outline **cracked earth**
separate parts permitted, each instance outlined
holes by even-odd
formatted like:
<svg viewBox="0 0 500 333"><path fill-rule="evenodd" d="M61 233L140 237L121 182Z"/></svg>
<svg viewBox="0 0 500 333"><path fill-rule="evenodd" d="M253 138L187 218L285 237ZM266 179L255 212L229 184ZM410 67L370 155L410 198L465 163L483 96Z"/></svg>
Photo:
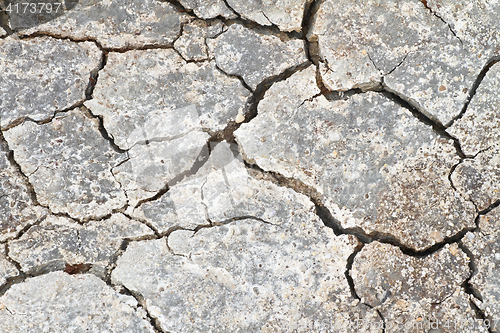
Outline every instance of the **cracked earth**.
<svg viewBox="0 0 500 333"><path fill-rule="evenodd" d="M3 0L0 9L0 332L500 332L500 2L493 0L348 0L165 0L68 0L56 3L27 0Z"/></svg>

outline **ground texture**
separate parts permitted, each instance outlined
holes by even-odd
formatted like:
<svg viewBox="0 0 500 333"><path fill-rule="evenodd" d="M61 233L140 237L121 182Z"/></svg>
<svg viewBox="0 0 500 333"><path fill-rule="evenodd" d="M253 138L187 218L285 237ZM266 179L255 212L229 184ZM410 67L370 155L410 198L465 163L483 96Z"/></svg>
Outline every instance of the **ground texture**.
<svg viewBox="0 0 500 333"><path fill-rule="evenodd" d="M500 332L500 2L492 0L249 0L68 0L64 1L0 0L0 332Z"/></svg>

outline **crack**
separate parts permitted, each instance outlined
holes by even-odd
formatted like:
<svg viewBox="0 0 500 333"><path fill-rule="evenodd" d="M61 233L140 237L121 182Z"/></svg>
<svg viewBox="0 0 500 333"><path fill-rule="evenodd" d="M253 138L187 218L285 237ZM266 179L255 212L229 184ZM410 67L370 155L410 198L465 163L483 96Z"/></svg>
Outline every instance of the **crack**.
<svg viewBox="0 0 500 333"><path fill-rule="evenodd" d="M235 14L233 15L235 15L239 18L241 18L241 15L231 6L229 4L227 0L222 0L227 8Z"/></svg>
<svg viewBox="0 0 500 333"><path fill-rule="evenodd" d="M254 90L249 87L241 76L232 75L225 72L216 65L216 68L226 75L232 77L237 77L242 83L245 88L252 92L246 103L245 112L244 114L245 118L242 122L238 123L234 121L229 122L225 129L221 131L215 132L209 142L219 142L225 140L230 143L236 143L234 133L243 123L247 123L257 116L258 105L263 98L268 89L276 82L284 81L297 72L308 67L311 63L309 60L301 64L289 68L277 75L273 76L267 78L257 85L256 89Z"/></svg>
<svg viewBox="0 0 500 333"><path fill-rule="evenodd" d="M490 318L485 314L484 310L480 309L474 301L475 299L482 303L483 302L483 298L479 291L475 290L470 281L478 272L477 266L475 263L475 258L471 251L461 242L458 243L459 248L468 256L469 260L469 266L470 274L468 278L463 282L462 287L466 294L470 295L471 299L469 301L471 307L475 314L478 319L483 321L487 320L494 321ZM487 327L488 332L493 332L491 327Z"/></svg>
<svg viewBox="0 0 500 333"><path fill-rule="evenodd" d="M144 220L136 218L126 213L121 213L125 216L131 220L144 224L146 226L154 232L156 239L162 238L165 235L163 235L159 232L157 228L156 228L150 223ZM136 241L135 239L134 241ZM127 245L128 247L128 244Z"/></svg>
<svg viewBox="0 0 500 333"><path fill-rule="evenodd" d="M237 221L251 219L256 220L265 224L267 224L277 226L274 223L264 220L261 218L255 216L249 215L245 215L247 216L242 216L234 217L221 221L211 221L213 227L214 226L219 226L231 223Z"/></svg>
<svg viewBox="0 0 500 333"><path fill-rule="evenodd" d="M335 235L354 235L362 244L367 244L375 241L397 247L406 255L418 258L427 257L440 250L447 245L455 243L461 240L467 232L477 230L476 226L472 228L465 228L453 235L445 238L441 241L423 250L416 250L405 245L392 235L388 233L384 233L376 231L367 233L360 228L343 228L340 221L334 218L330 211L323 203L323 196L315 189L296 179L286 177L277 172L271 171L266 171L254 164L244 161L247 168L250 174L260 174L262 178L270 181L280 186L289 188L308 197L315 206L316 210L316 215L321 219L325 226L331 228Z"/></svg>
<svg viewBox="0 0 500 333"><path fill-rule="evenodd" d="M402 65L408 56L408 55L412 53L413 52L409 52L405 54L405 55L399 63L391 70L387 73L383 74L384 75L389 75L395 71L396 69ZM375 64L371 58L370 59L376 68ZM368 52L368 55L370 58L369 54Z"/></svg>
<svg viewBox="0 0 500 333"><path fill-rule="evenodd" d="M243 123L247 123L257 116L258 110L258 105L263 98L265 94L270 87L277 82L284 81L290 77L294 74L306 68L312 64L309 60L299 65L290 67L280 74L268 78L258 84L254 92L253 96L251 96L248 102L248 107L247 111L245 115L245 119Z"/></svg>
<svg viewBox="0 0 500 333"><path fill-rule="evenodd" d="M352 297L356 299L361 301L361 299L357 293L355 289L354 281L350 274L356 255L363 249L365 245L361 243L362 244L355 248L353 253L348 257L346 268L344 274L348 282L350 290Z"/></svg>
<svg viewBox="0 0 500 333"><path fill-rule="evenodd" d="M87 108L84 105L84 109L92 119L96 119L98 122L98 130L103 138L107 141L108 141L110 146L115 152L121 153L125 153L129 150L125 150L118 146L115 142L113 136L109 134L104 125L104 120L103 116L99 115L94 115L91 110Z"/></svg>
<svg viewBox="0 0 500 333"><path fill-rule="evenodd" d="M116 291L117 286L121 290L118 290L119 293L124 295L133 297L137 302L139 307L143 309L146 315L147 319L156 333L168 333L162 329L159 320L151 315L148 310L147 307L146 299L138 292L133 291L120 284L121 285L114 285L110 283L108 285Z"/></svg>
<svg viewBox="0 0 500 333"><path fill-rule="evenodd" d="M428 114L418 106L418 104L386 86L384 82L382 82L382 89L381 93L387 98L395 103L411 112L418 120L427 125L431 126L435 133L436 133L441 137L450 140L452 140L457 154L461 159L463 159L470 156L465 155L462 150L460 143L458 139L447 132L445 126L431 115Z"/></svg>
<svg viewBox="0 0 500 333"><path fill-rule="evenodd" d="M477 267L474 256L470 250L460 241L458 244L459 248L466 254L469 259L469 266L470 274L468 278L463 282L462 287L466 293L474 297L480 301L483 302L483 300L482 295L478 292L474 290L470 282L470 281L477 273L478 272Z"/></svg>
<svg viewBox="0 0 500 333"><path fill-rule="evenodd" d="M1 36L0 39L4 39L13 34L13 32L9 24L10 18L6 11L5 10L0 8L0 28L4 28L3 29L6 33L6 35L5 36Z"/></svg>
<svg viewBox="0 0 500 333"><path fill-rule="evenodd" d="M479 211L479 215L485 215L489 213L492 210L499 206L500 206L500 199L496 201L488 207L486 209Z"/></svg>
<svg viewBox="0 0 500 333"><path fill-rule="evenodd" d="M16 276L7 278L5 283L1 285L0 286L0 297L4 295L10 288L13 285L21 282L25 280L26 276L26 275L22 270L21 265L16 261L12 259L9 255L9 248L7 242L3 245L5 246L4 251L4 256L7 260L9 262L13 265L14 265L17 271L17 275Z"/></svg>
<svg viewBox="0 0 500 333"><path fill-rule="evenodd" d="M446 128L450 127L457 121L462 118L465 114L473 97L474 97L476 93L478 88L489 70L494 65L500 61L500 56L496 56L489 59L478 75L470 90L468 91L468 95L466 99L463 107L459 115L455 117L443 126Z"/></svg>
<svg viewBox="0 0 500 333"><path fill-rule="evenodd" d="M426 0L420 0L420 1L424 6L427 10L429 10L431 14L432 14L441 21L448 26L449 31L460 41L461 45L463 45L463 41L460 38L456 33L452 27L450 23L447 22L431 8Z"/></svg>
<svg viewBox="0 0 500 333"><path fill-rule="evenodd" d="M348 283L352 297L360 301L360 303L377 312L377 313L382 321L382 333L385 333L385 329L386 325L385 319L379 309L376 308L362 301L362 300L357 293L355 287L354 280L350 274L355 258L358 253L362 251L362 250L365 245L362 242L359 246L354 249L354 251L348 258L346 266L346 270L344 271L344 275Z"/></svg>
<svg viewBox="0 0 500 333"><path fill-rule="evenodd" d="M229 77L233 77L239 79L242 85L248 90L253 93L254 93L254 91L245 81L241 75L234 74L230 74L226 72L221 68L219 66L216 62L215 65L216 69L220 71L223 74Z"/></svg>
<svg viewBox="0 0 500 333"><path fill-rule="evenodd" d="M303 18L301 25L301 32L302 34L301 39L303 39L305 43L305 49L307 58L318 67L320 59L319 52L319 47L318 43L317 38L307 38L308 34L312 31L313 22L317 12L319 10L320 6L324 0L310 0L306 2L304 9Z"/></svg>
<svg viewBox="0 0 500 333"><path fill-rule="evenodd" d="M188 9L183 6L178 0L159 0L160 2L164 2L168 3L174 7L179 13L183 13L191 16L195 18L200 19L200 18L195 15L197 14L194 14L193 10Z"/></svg>

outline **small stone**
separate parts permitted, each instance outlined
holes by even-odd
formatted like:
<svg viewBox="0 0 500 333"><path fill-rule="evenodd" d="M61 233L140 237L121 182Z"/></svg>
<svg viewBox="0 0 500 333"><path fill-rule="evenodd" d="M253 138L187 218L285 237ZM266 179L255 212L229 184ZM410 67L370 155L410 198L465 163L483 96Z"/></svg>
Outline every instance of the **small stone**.
<svg viewBox="0 0 500 333"><path fill-rule="evenodd" d="M87 274L75 276L71 276L62 272L55 272L30 278L23 282L12 286L0 299L0 304L4 305L0 310L0 321L5 332L103 332L123 333L144 332L151 333L155 332L148 320L142 317L139 310L130 305L132 297L119 294L94 275Z"/></svg>
<svg viewBox="0 0 500 333"><path fill-rule="evenodd" d="M8 155L9 149L0 137L0 241L4 241L10 238L13 238L25 228L41 220L48 212L41 207L34 205L28 186L16 169L11 164L8 159Z"/></svg>
<svg viewBox="0 0 500 333"><path fill-rule="evenodd" d="M476 57L479 51L464 44L456 37L447 24L425 7L424 2L415 0L365 1L359 3L346 0L328 0L323 2L314 18L313 27L308 37L310 41L318 44L320 60L320 71L323 82L328 89L343 91L356 88L364 90L373 89L379 86L383 77L385 87L415 104L419 110L434 120L446 125L459 114L468 97L467 90L471 87L487 60Z"/></svg>
<svg viewBox="0 0 500 333"><path fill-rule="evenodd" d="M110 52L106 66L99 74L99 79L93 94L93 99L84 103L92 113L103 117L104 126L113 137L116 144L123 149L129 149L137 143L158 140L171 140L182 136L193 130L219 131L225 128L227 123L243 111L250 93L237 78L230 77L220 72L216 67L215 62L187 63L172 49L154 49L148 50L129 51L124 53Z"/></svg>
<svg viewBox="0 0 500 333"><path fill-rule="evenodd" d="M76 266L84 264L90 266L90 271L98 273L110 269L125 240L135 240L154 235L153 231L140 222L130 220L121 214L115 214L108 219L100 221L92 221L82 225L63 217L50 216L40 224L32 227L18 239L9 243L9 255L20 264L23 271L29 274L38 274L55 270L64 270L67 265Z"/></svg>
<svg viewBox="0 0 500 333"><path fill-rule="evenodd" d="M354 259L351 274L357 295L370 307L376 307L381 313L387 325L386 332L401 332L398 326L413 328L404 331L411 332L417 332L418 325L424 329L429 325L433 319L439 321L442 332L488 332L485 326L477 323L476 328L459 326L445 326L446 321L461 325L467 325L478 319L470 305L469 296L460 288L470 274L467 255L458 248L457 244L447 245L431 255L423 258L411 257L402 253L400 249L394 246L377 242L373 242L364 246Z"/></svg>
<svg viewBox="0 0 500 333"><path fill-rule="evenodd" d="M19 273L15 265L8 260L3 250L0 250L0 287L7 282L7 279L13 277L17 276Z"/></svg>
<svg viewBox="0 0 500 333"><path fill-rule="evenodd" d="M178 0L185 8L193 10L196 16L203 19L212 19L221 16L227 19L234 19L238 16L229 8L225 4L224 0Z"/></svg>
<svg viewBox="0 0 500 333"><path fill-rule="evenodd" d="M438 137L431 127L423 124L407 110L399 106L380 93L372 92L354 95L345 100L327 100L323 95L317 96L319 92L315 80L316 69L312 66L293 75L286 80L273 84L259 104L257 117L244 124L234 133L247 161L256 164L264 170L277 172L284 176L302 181L306 185L316 190L323 198L325 206L344 228L360 228L368 234L375 233L390 234L407 246L417 250L423 250L467 228L474 228L475 209L472 203L463 199L451 185L448 176L454 164L460 162L451 141Z"/></svg>
<svg viewBox="0 0 500 333"><path fill-rule="evenodd" d="M237 123L241 123L245 120L245 116L241 114L238 114L236 118L235 117L235 122Z"/></svg>
<svg viewBox="0 0 500 333"><path fill-rule="evenodd" d="M222 34L214 40L209 40L209 46L214 54L218 66L227 74L241 76L246 83L255 91L257 85L266 79L280 74L290 67L297 66L307 62L305 50L304 41L300 40L294 40L282 41L276 36L259 34L238 24L233 24Z"/></svg>
<svg viewBox="0 0 500 333"><path fill-rule="evenodd" d="M170 46L181 32L181 26L190 20L187 15L178 13L172 5L167 2L151 0L131 0L126 2L118 0L109 0L107 1L79 1L76 6L62 15L47 22L40 22L35 25L22 17L15 23L11 22L12 30L21 30L21 34L29 35L43 33L80 40L93 39L100 43L103 47L112 49L135 48L143 47L147 45Z"/></svg>
<svg viewBox="0 0 500 333"><path fill-rule="evenodd" d="M226 0L226 3L244 19L248 19L265 26L275 25L282 31L295 31L300 32L302 28L302 24L305 8L313 0L286 0L282 1L262 0L250 0L246 1L230 0Z"/></svg>
<svg viewBox="0 0 500 333"><path fill-rule="evenodd" d="M85 93L91 74L96 72L99 66L102 54L94 43L90 42L75 43L67 40L61 40L48 37L43 37L28 39L16 39L9 37L0 41L0 104L0 123L2 130L15 124L26 118L37 120L46 120L51 118L56 111L61 111L84 101L86 97Z"/></svg>
<svg viewBox="0 0 500 333"><path fill-rule="evenodd" d="M14 152L14 158L28 177L36 193L39 203L50 208L53 213L65 213L76 219L97 219L109 214L115 209L123 207L126 203L126 197L120 185L115 179L111 171L112 167L125 160L125 154L117 153L103 137L99 131L99 122L86 114L85 108L80 108L60 114L51 122L39 125L29 120L3 133L10 147Z"/></svg>
<svg viewBox="0 0 500 333"><path fill-rule="evenodd" d="M6 35L7 35L7 33L1 26L0 29L0 37L2 37Z"/></svg>
<svg viewBox="0 0 500 333"><path fill-rule="evenodd" d="M479 232L475 233L476 238L472 239L464 238L462 243L472 252L474 263L477 268L475 273L470 280L471 287L482 297L481 302L475 300L478 305L484 312L487 318L494 321L500 317L500 302L499 302L500 288L500 207L496 207L485 215L480 215L479 220ZM499 332L497 325L492 332Z"/></svg>
<svg viewBox="0 0 500 333"><path fill-rule="evenodd" d="M500 97L498 93L500 89L500 64L497 63L490 68L481 82L466 111L463 117L456 121L452 126L447 129L448 132L459 140L464 154L474 156L480 152L499 144L500 140Z"/></svg>

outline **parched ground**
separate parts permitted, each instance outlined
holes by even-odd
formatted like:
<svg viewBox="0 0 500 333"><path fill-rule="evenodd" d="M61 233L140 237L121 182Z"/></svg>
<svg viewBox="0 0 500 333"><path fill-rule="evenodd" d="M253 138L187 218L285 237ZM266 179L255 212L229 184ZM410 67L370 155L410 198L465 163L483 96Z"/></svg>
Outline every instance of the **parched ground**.
<svg viewBox="0 0 500 333"><path fill-rule="evenodd" d="M0 299L0 332L500 332L500 2L493 0L101 0L0 0Z"/></svg>

